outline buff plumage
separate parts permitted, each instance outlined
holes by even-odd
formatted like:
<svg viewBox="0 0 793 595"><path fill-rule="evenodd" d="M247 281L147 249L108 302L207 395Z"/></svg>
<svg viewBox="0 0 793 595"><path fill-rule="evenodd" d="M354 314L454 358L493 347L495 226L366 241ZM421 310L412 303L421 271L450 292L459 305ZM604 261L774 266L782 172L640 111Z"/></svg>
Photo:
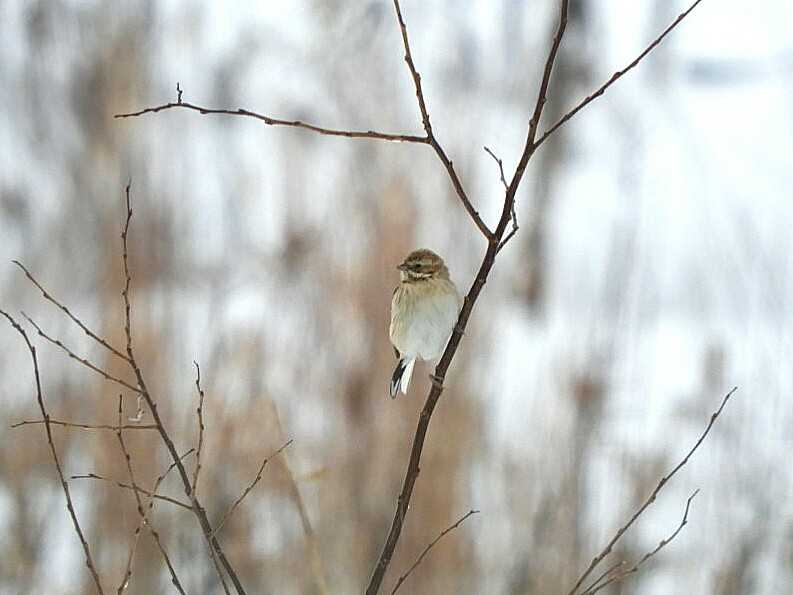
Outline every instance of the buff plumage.
<svg viewBox="0 0 793 595"><path fill-rule="evenodd" d="M400 360L391 379L390 392L393 399L400 390L406 394L416 360L434 360L441 355L456 322L461 305L461 299L442 258L430 250L421 249L410 253L399 266L401 282L394 291L391 308L390 338Z"/></svg>

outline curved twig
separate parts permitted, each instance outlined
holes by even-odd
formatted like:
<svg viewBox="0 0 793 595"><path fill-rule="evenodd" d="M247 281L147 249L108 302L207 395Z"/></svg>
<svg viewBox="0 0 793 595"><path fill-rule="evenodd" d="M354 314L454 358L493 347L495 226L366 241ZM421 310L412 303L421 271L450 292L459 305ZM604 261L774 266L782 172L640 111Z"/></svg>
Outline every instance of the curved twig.
<svg viewBox="0 0 793 595"><path fill-rule="evenodd" d="M626 523L621 527L598 555L593 558L588 567L582 574L567 595L575 595L579 588L599 564L612 550L614 546L633 524L656 499L657 495L668 482L685 465L707 436L730 398L737 391L736 386L726 394L717 410L711 416L708 425L695 443L680 462L667 474L661 478L654 490ZM687 520L688 505L687 504L684 520Z"/></svg>
<svg viewBox="0 0 793 595"><path fill-rule="evenodd" d="M427 545L412 565L404 574L400 576L390 595L394 595L413 571L418 567L430 550L447 534L454 530L468 518L473 515L481 512L477 510L471 510L444 530L431 542Z"/></svg>
<svg viewBox="0 0 793 595"><path fill-rule="evenodd" d="M65 497L68 511L74 528L83 548L86 564L94 582L97 591L100 595L104 595L102 584L88 545L75 511L68 484L64 476L60 460L53 441L51 428L42 390L36 350L25 331L11 315L0 309L0 313L7 319L12 326L23 338L30 353L33 365L38 405L45 423L45 430L50 451Z"/></svg>

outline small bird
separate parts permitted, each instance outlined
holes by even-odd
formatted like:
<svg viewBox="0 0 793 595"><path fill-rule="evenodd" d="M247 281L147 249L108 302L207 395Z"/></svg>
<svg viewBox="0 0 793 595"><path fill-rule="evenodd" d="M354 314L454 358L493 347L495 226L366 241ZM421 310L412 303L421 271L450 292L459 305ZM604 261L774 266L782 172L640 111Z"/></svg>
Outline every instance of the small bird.
<svg viewBox="0 0 793 595"><path fill-rule="evenodd" d="M406 394L416 359L431 360L438 358L442 353L455 325L462 303L456 287L449 277L449 272L442 258L427 248L412 251L397 268L400 272L401 281L394 291L392 299L389 335L399 361L390 382L390 396L395 398L399 390Z"/></svg>

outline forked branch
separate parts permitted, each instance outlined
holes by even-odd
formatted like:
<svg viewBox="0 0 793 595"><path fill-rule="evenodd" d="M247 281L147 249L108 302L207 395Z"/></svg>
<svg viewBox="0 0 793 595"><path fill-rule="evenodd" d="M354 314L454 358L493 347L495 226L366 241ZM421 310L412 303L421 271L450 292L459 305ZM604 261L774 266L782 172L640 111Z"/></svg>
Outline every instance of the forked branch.
<svg viewBox="0 0 793 595"><path fill-rule="evenodd" d="M575 595L581 586L605 557L609 555L615 545L652 503L654 503L659 493L663 488L678 472L684 466L704 441L727 403L738 388L735 387L726 394L717 410L711 416L709 422L701 435L684 457L669 473L662 477L653 491L625 524L621 527L598 555L594 557L590 564L567 595ZM687 522L688 504L683 522L680 528ZM689 505L693 496L689 500ZM677 531L672 537L676 536Z"/></svg>
<svg viewBox="0 0 793 595"><path fill-rule="evenodd" d="M416 560L406 572L400 576L391 593L391 595L395 594L413 571L418 567L429 552L443 537L455 529L467 519L471 516L480 512L477 510L470 510L453 524L444 530L432 541L425 547Z"/></svg>
<svg viewBox="0 0 793 595"><path fill-rule="evenodd" d="M696 0L683 12L657 37L630 63L622 69L615 72L607 81L591 94L582 100L573 108L562 116L536 141L535 146L539 146L557 130L576 115L580 111L590 103L599 97L603 95L608 88L628 72L635 67L674 29L685 19L702 0Z"/></svg>
<svg viewBox="0 0 793 595"><path fill-rule="evenodd" d="M75 511L69 487L64 475L60 459L53 441L52 432L42 390L36 349L32 344L25 331L11 315L0 309L0 312L23 338L31 356L35 380L37 400L44 423L49 448L66 501L68 511L75 531L81 543L84 553L87 567L92 577L96 590L100 595L104 595L102 584L87 542Z"/></svg>

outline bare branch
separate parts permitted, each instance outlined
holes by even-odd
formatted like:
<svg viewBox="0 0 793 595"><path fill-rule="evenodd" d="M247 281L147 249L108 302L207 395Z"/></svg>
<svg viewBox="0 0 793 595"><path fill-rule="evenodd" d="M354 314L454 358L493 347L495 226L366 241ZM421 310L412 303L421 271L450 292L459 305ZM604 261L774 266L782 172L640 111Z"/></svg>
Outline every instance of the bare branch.
<svg viewBox="0 0 793 595"><path fill-rule="evenodd" d="M188 503L179 500L165 495L154 493L142 487L119 481L91 472L91 473L72 475L69 479L76 480L89 479L107 482L114 485L119 488L125 489L141 493L149 497L176 505L187 510L192 511L192 506Z"/></svg>
<svg viewBox="0 0 793 595"><path fill-rule="evenodd" d="M402 37L405 54L404 58L413 80L418 104L422 119L423 126L427 135L426 142L431 145L447 171L453 186L467 212L486 239L491 240L493 234L484 222L478 212L473 206L454 168L453 163L448 157L436 137L433 131L421 84L421 77L416 68L410 48L406 25L402 15L399 0L394 0L394 5Z"/></svg>
<svg viewBox="0 0 793 595"><path fill-rule="evenodd" d="M248 485L242 493L229 508L223 516L221 520L211 534L213 538L218 534L236 509L261 479L265 467L269 460L278 455L294 441L290 439L273 453L264 458L253 481Z"/></svg>
<svg viewBox="0 0 793 595"><path fill-rule="evenodd" d="M201 387L201 381L200 368L198 363L194 361L196 372L196 378L195 382L196 388L199 398L199 403L196 411L199 431L198 434L198 440L196 452L196 465L194 471L192 482L192 492L196 495L201 465L201 457L205 428L203 418L204 391Z"/></svg>
<svg viewBox="0 0 793 595"><path fill-rule="evenodd" d="M121 386L136 393L140 393L139 389L124 381L114 376L92 363L86 358L82 358L77 355L67 347L59 340L53 338L44 332L39 325L26 314L22 311L22 315L36 330L38 335L61 349L71 358L104 377L107 380L115 382Z"/></svg>
<svg viewBox="0 0 793 595"><path fill-rule="evenodd" d="M581 101L572 109L565 114L555 123L536 141L535 146L539 146L551 135L563 125L575 116L581 110L593 101L605 93L608 88L624 75L639 64L654 48L660 44L663 39L685 19L702 0L697 0L683 12L629 64L622 69L616 72L599 88Z"/></svg>
<svg viewBox="0 0 793 595"><path fill-rule="evenodd" d="M113 118L125 118L138 117L146 114L155 113L165 110L180 108L197 112L203 115L224 115L248 117L262 122L266 125L297 128L307 130L324 136L343 137L357 139L363 139L380 140L392 142L406 142L424 144L429 144L428 138L424 136L408 135L379 132L373 130L361 131L326 128L298 120L283 120L241 108L235 109L218 109L205 107L186 102L180 100L182 91L178 90L179 98L177 102L171 102L158 106L145 108L135 112L116 114Z"/></svg>
<svg viewBox="0 0 793 595"><path fill-rule="evenodd" d="M680 532L687 523L691 503L694 497L698 494L699 490L695 490L687 500L683 517L681 521L673 533L666 538L661 540L657 546L652 550L644 554L635 564L623 571L612 575L608 580L599 584L600 579L587 589L580 594L583 595L593 595L610 584L623 580L629 575L637 572L641 566L677 537ZM616 567L612 567L609 572L620 566L624 565L623 561Z"/></svg>
<svg viewBox="0 0 793 595"><path fill-rule="evenodd" d="M128 559L122 579L117 591L117 595L121 595L126 590L132 575L132 566L137 548L143 522L145 515L142 502L132 466L132 460L123 437L122 423L123 411L123 395L120 394L118 398L118 427L116 434L125 462L130 483L133 489L133 493L136 500L137 508L141 520L138 524L134 532L128 555Z"/></svg>
<svg viewBox="0 0 793 595"><path fill-rule="evenodd" d="M473 308L485 284L494 264L499 247L499 242L503 237L513 211L515 195L520 184L526 166L534 151L534 136L536 132L536 123L530 123L529 132L525 149L505 196L501 217L495 232L490 232L486 226L480 228L488 239L488 246L477 274L464 300L458 319L448 343L434 371L434 379L419 418L412 445L410 457L401 488L391 525L382 550L365 591L366 595L374 595L378 593L399 539L415 484L419 474L421 456L430 420L442 392L446 373L457 350ZM566 26L568 0L561 0L561 7L559 24L545 68L533 120L538 123L542 111L552 68ZM405 27L399 11L400 28ZM447 171L451 177L453 172L447 166ZM403 41L408 39L403 29ZM399 9L398 0L394 0L395 6ZM464 201L467 209L471 203Z"/></svg>
<svg viewBox="0 0 793 595"><path fill-rule="evenodd" d="M656 499L657 495L668 482L685 465L707 436L730 398L737 391L736 386L726 394L717 410L713 413L707 426L693 446L684 457L669 473L662 477L656 487L644 502L628 521L616 533L601 552L595 557L567 595L574 595L583 583L598 565L612 550L621 537ZM687 519L688 505L684 519Z"/></svg>
<svg viewBox="0 0 793 595"><path fill-rule="evenodd" d="M125 331L129 364L135 374L142 396L150 410L153 420L177 470L186 495L190 498L191 504L190 508L196 517L209 547L209 552L220 581L228 594L228 588L224 579L223 569L228 574L238 595L245 595L245 590L235 570L228 560L220 544L213 535L211 526L206 513L193 491L190 479L173 442L159 414L156 402L149 391L142 373L134 354L131 324L131 307L129 293L131 281L128 254L128 236L130 223L133 212L130 197L131 180L125 187L126 207L126 220L121 234L122 242L122 260L125 283L122 293L125 313Z"/></svg>
<svg viewBox="0 0 793 595"><path fill-rule="evenodd" d="M514 198L511 202L511 213L512 227L510 231L503 240L500 241L496 253L500 252L501 250L516 233L519 229L515 207L515 202ZM509 185L506 180L503 167L503 161L494 154L487 146L483 146L484 150L494 159L499 169L500 179L504 188L506 193L509 193Z"/></svg>
<svg viewBox="0 0 793 595"><path fill-rule="evenodd" d="M405 574L401 575L391 593L391 595L394 595L408 577L420 564L429 551L447 534L455 529L468 518L473 515L480 512L477 510L471 510L453 524L441 532L433 541L428 544Z"/></svg>
<svg viewBox="0 0 793 595"><path fill-rule="evenodd" d="M608 579L618 568L623 567L626 563L623 559L609 567L598 576L597 578L587 590L588 591L592 589L597 588L603 581Z"/></svg>
<svg viewBox="0 0 793 595"><path fill-rule="evenodd" d="M140 522L145 523L157 545L169 570L171 577L171 582L181 595L186 595L178 577L171 561L161 541L159 534L150 523L148 519L152 513L155 499L150 496L147 508ZM164 473L161 474L155 481L151 492L155 494L166 477L175 467L175 463L171 463ZM190 454L194 452L194 449L190 449L179 458L182 460ZM221 574L221 582L226 592L229 591Z"/></svg>
<svg viewBox="0 0 793 595"><path fill-rule="evenodd" d="M43 297L52 303L60 309L91 338L115 355L126 362L129 362L126 356L92 331L76 316L64 305L56 299L40 284L23 264L15 259L11 261L20 268L26 276L40 291Z"/></svg>
<svg viewBox="0 0 793 595"><path fill-rule="evenodd" d="M551 76L561 42L566 30L569 0L561 0L560 4L559 21L543 71L543 74L533 112L529 125L525 146L507 190L501 217L495 232L496 241L500 240L503 236L509 221L514 205L515 197L526 168L537 147L535 140L538 128L547 99L547 95Z"/></svg>
<svg viewBox="0 0 793 595"><path fill-rule="evenodd" d="M96 590L101 595L105 594L95 565L74 508L68 484L64 476L60 460L53 441L51 428L42 390L36 350L30 341L25 331L10 314L0 309L0 313L7 319L12 326L23 338L31 355L36 387L38 405L45 423L45 429L50 452L64 493L68 510L74 527L83 549L88 569L91 574Z"/></svg>
<svg viewBox="0 0 793 595"><path fill-rule="evenodd" d="M512 227L509 233L499 243L496 253L500 252L507 243L512 239L519 229L515 208L515 201L513 200L511 204L511 213Z"/></svg>
<svg viewBox="0 0 793 595"><path fill-rule="evenodd" d="M493 159L496 163L498 167L500 176L500 180L506 192L508 190L509 186L506 180L503 165L503 160L496 156L494 152L486 146L482 147Z"/></svg>
<svg viewBox="0 0 793 595"><path fill-rule="evenodd" d="M139 521L133 533L133 537L123 578L117 590L117 595L121 595L127 587L132 575L132 565L136 552L142 528L145 525L153 537L169 569L171 575L172 583L181 595L185 595L184 590L167 553L156 531L150 523L147 515L152 509L154 498L150 496L148 510L144 511L143 504L134 475L131 458L123 437L123 426L122 422L123 412L123 395L119 395L118 420L118 428L116 435L123 455L125 459L129 479L133 488L137 505L136 509L139 516ZM156 484L152 493L156 493L160 479ZM172 465L166 473L172 469ZM165 474L160 477L164 478Z"/></svg>
<svg viewBox="0 0 793 595"><path fill-rule="evenodd" d="M78 429L93 430L103 430L118 431L119 429L126 430L155 430L158 428L154 425L124 424L120 426L116 425L109 425L103 424L95 425L64 421L62 420L49 419L48 424ZM47 423L47 420L25 420L12 424L9 428L14 429L24 426Z"/></svg>

